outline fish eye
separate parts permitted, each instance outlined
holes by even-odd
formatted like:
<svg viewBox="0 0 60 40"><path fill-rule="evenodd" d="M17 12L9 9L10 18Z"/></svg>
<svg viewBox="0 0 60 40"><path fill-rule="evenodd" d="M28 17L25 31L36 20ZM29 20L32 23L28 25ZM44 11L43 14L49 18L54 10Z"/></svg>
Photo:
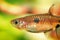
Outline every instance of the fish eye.
<svg viewBox="0 0 60 40"><path fill-rule="evenodd" d="M16 22L15 20L15 24L18 24L17 20Z"/></svg>
<svg viewBox="0 0 60 40"><path fill-rule="evenodd" d="M39 18L34 18L34 22L37 23L39 22Z"/></svg>
<svg viewBox="0 0 60 40"><path fill-rule="evenodd" d="M14 22L15 25L19 24L19 22L20 21L16 20Z"/></svg>

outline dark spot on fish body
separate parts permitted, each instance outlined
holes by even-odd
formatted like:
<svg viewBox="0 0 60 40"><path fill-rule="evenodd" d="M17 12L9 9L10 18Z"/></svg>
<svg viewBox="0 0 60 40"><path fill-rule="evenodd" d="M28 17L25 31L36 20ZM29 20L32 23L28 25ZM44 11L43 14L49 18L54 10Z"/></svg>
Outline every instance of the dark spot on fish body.
<svg viewBox="0 0 60 40"><path fill-rule="evenodd" d="M40 21L39 18L34 18L34 22L37 23Z"/></svg>

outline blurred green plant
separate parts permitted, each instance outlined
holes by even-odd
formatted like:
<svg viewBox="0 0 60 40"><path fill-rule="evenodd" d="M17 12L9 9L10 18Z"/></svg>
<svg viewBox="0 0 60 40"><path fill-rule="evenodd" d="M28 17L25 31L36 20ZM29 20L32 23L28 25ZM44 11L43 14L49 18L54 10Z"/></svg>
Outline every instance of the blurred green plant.
<svg viewBox="0 0 60 40"><path fill-rule="evenodd" d="M15 18L18 16L16 16L7 14L1 11L0 12L0 40L29 40L29 38L27 38L24 31L16 29L16 28L11 25L10 21Z"/></svg>
<svg viewBox="0 0 60 40"><path fill-rule="evenodd" d="M11 20L17 17L21 17L20 16L16 16L5 13L1 11L0 12L0 40L30 40L29 36L28 39L24 31L16 29L16 28L12 26L10 22L11 22ZM34 0L4 0L4 1L9 3L10 4L18 4L16 5L21 4L30 3L34 3L36 1Z"/></svg>
<svg viewBox="0 0 60 40"><path fill-rule="evenodd" d="M13 4L17 4L15 3L20 4L31 3L33 3L37 1L35 0L4 0L7 2Z"/></svg>

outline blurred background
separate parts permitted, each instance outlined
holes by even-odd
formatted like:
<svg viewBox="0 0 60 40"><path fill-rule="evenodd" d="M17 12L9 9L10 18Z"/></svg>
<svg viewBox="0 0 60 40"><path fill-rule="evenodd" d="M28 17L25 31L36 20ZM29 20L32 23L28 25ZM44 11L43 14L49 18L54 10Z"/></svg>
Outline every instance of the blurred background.
<svg viewBox="0 0 60 40"><path fill-rule="evenodd" d="M32 10L32 14L46 13L48 13L48 11L50 7L52 4L60 2L60 0L0 0L0 40L56 40L51 37L50 36L51 35L48 35L50 33L47 33L47 35L49 36L46 36L44 33L30 33L23 30L19 30L11 25L11 23L10 23L12 19L13 19L23 16L30 15L26 12L31 8L34 8ZM23 15L22 16L22 14L23 14Z"/></svg>

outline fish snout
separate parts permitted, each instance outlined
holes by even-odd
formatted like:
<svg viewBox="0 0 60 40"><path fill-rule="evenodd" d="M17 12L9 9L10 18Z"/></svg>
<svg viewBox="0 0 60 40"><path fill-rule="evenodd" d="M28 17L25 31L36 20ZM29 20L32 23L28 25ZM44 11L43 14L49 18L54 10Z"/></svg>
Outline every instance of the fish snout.
<svg viewBox="0 0 60 40"><path fill-rule="evenodd" d="M28 22L26 22L23 20L17 19L15 19L11 21L11 24L15 27L19 29L23 29L27 23Z"/></svg>

